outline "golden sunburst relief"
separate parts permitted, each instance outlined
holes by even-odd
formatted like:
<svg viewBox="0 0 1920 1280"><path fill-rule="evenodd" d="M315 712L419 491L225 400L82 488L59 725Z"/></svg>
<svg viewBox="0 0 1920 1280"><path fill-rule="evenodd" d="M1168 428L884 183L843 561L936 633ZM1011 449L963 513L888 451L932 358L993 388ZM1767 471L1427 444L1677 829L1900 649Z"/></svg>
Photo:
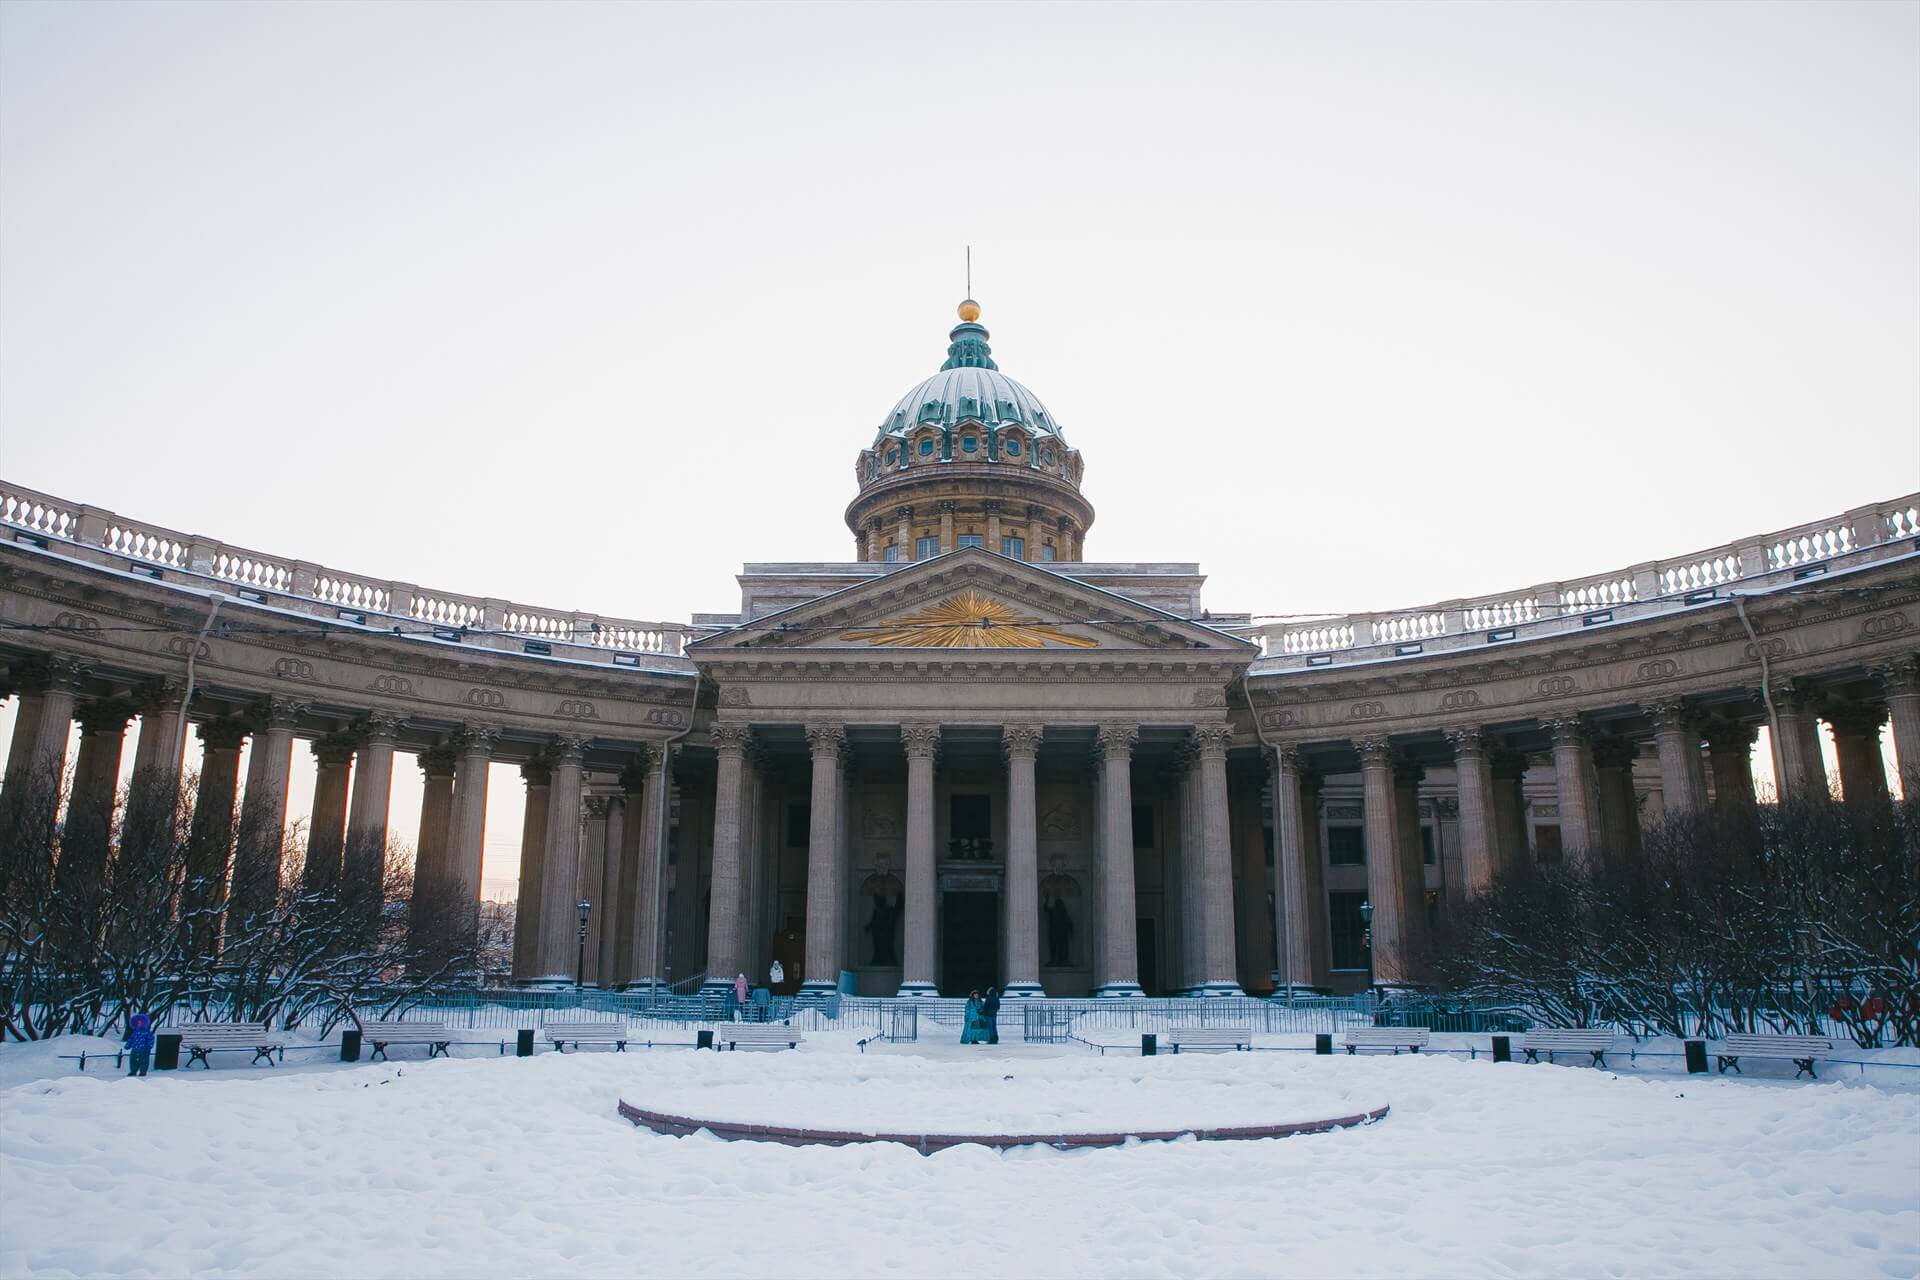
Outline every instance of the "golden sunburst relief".
<svg viewBox="0 0 1920 1280"><path fill-rule="evenodd" d="M1076 648L1094 648L1099 642L1075 636L1016 614L1009 606L970 589L913 614L889 621L877 627L843 632L841 639L888 646L958 648L1045 648L1049 643Z"/></svg>

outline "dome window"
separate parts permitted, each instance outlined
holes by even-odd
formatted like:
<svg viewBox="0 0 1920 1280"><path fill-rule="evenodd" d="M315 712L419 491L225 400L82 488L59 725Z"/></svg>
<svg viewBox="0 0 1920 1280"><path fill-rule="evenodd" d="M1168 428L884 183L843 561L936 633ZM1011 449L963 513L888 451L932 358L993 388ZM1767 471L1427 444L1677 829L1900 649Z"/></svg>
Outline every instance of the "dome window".
<svg viewBox="0 0 1920 1280"><path fill-rule="evenodd" d="M1021 445L1018 438L1008 438L1005 442L1004 447L1008 455L1012 457L1018 457L1021 452Z"/></svg>
<svg viewBox="0 0 1920 1280"><path fill-rule="evenodd" d="M918 450L919 454L923 457L927 457L932 455L935 447L935 443L932 437L923 437L919 443Z"/></svg>
<svg viewBox="0 0 1920 1280"><path fill-rule="evenodd" d="M900 458L900 454L898 449L891 449L887 455L887 465L892 466L897 465Z"/></svg>
<svg viewBox="0 0 1920 1280"><path fill-rule="evenodd" d="M962 441L962 448L965 453L973 453L977 451L978 445L977 437L970 435L966 435Z"/></svg>
<svg viewBox="0 0 1920 1280"><path fill-rule="evenodd" d="M1055 460L1053 451L1050 448L1042 450L1040 457L1043 464L1049 466L1053 465Z"/></svg>

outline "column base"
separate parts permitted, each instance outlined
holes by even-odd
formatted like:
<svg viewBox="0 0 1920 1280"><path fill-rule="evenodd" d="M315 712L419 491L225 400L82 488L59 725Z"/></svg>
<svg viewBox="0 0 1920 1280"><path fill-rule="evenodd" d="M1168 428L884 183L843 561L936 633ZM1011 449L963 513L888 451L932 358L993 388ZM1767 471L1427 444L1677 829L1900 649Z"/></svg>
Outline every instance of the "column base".
<svg viewBox="0 0 1920 1280"><path fill-rule="evenodd" d="M1275 989L1269 999L1284 1002L1293 998L1323 997L1330 994L1328 989L1297 983L1292 984L1276 983Z"/></svg>
<svg viewBox="0 0 1920 1280"><path fill-rule="evenodd" d="M733 987L732 980L709 978L703 982L699 990L702 995L731 991Z"/></svg>
<svg viewBox="0 0 1920 1280"><path fill-rule="evenodd" d="M1112 999L1143 998L1145 994L1142 988L1135 982L1106 983L1095 990L1093 994L1095 999Z"/></svg>
<svg viewBox="0 0 1920 1280"><path fill-rule="evenodd" d="M896 993L896 998L935 998L939 995L936 985L930 982L903 982Z"/></svg>
<svg viewBox="0 0 1920 1280"><path fill-rule="evenodd" d="M1004 999L1032 999L1045 998L1045 991L1039 983L1012 983L1002 990L1001 994Z"/></svg>
<svg viewBox="0 0 1920 1280"><path fill-rule="evenodd" d="M1193 989L1188 993L1196 997L1207 998L1241 997L1245 994L1236 983L1221 981L1203 983Z"/></svg>
<svg viewBox="0 0 1920 1280"><path fill-rule="evenodd" d="M805 980L801 985L798 994L804 996L826 996L838 994L838 987L835 982L822 980Z"/></svg>
<svg viewBox="0 0 1920 1280"><path fill-rule="evenodd" d="M662 995L670 994L665 981L648 978L640 978L629 981L620 988L623 992L645 994L653 991L657 988Z"/></svg>
<svg viewBox="0 0 1920 1280"><path fill-rule="evenodd" d="M546 975L522 980L515 985L525 988L543 990L555 990L574 987L574 981L572 975Z"/></svg>

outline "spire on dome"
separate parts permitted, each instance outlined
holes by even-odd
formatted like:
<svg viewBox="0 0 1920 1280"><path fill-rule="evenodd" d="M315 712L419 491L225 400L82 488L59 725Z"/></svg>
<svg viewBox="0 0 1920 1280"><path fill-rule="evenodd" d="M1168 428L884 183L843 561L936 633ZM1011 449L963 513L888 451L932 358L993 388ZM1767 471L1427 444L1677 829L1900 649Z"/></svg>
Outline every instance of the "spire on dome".
<svg viewBox="0 0 1920 1280"><path fill-rule="evenodd" d="M951 331L947 361L940 367L944 371L958 368L973 367L997 370L997 366L991 357L988 331L977 323L981 307L973 299L967 298L959 305L958 313L962 322Z"/></svg>

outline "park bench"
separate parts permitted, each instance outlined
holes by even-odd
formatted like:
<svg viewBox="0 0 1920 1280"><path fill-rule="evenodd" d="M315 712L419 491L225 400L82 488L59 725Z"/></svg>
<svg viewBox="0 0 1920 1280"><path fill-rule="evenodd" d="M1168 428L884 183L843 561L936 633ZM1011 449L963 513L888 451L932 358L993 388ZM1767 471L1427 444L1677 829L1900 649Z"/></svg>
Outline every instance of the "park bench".
<svg viewBox="0 0 1920 1280"><path fill-rule="evenodd" d="M1826 1037L1806 1035L1730 1034L1723 1038L1722 1046L1716 1053L1719 1072L1723 1074L1730 1067L1743 1075L1739 1063L1741 1056L1791 1060L1797 1066L1796 1079L1803 1073L1817 1080L1814 1063L1831 1054L1834 1045Z"/></svg>
<svg viewBox="0 0 1920 1280"><path fill-rule="evenodd" d="M1417 1054L1430 1041L1430 1029L1425 1027L1362 1027L1347 1029L1343 1034L1343 1043L1351 1056L1361 1048L1390 1048L1396 1056L1403 1047Z"/></svg>
<svg viewBox="0 0 1920 1280"><path fill-rule="evenodd" d="M713 1031L713 1041L715 1049L737 1050L741 1048L792 1049L804 1041L804 1033L790 1026L781 1024L747 1024L725 1023L716 1026Z"/></svg>
<svg viewBox="0 0 1920 1280"><path fill-rule="evenodd" d="M373 1047L370 1061L377 1061L387 1057L387 1050L390 1045L423 1044L427 1047L429 1060L440 1055L448 1055L451 1038L444 1023L371 1020L363 1023L361 1027L362 1039Z"/></svg>
<svg viewBox="0 0 1920 1280"><path fill-rule="evenodd" d="M1525 1061L1538 1063L1541 1052L1547 1053L1549 1062L1553 1061L1555 1052L1586 1052L1591 1055L1593 1067L1606 1067L1605 1054L1612 1049L1616 1034L1610 1029L1555 1028L1531 1030L1524 1035L1522 1046Z"/></svg>
<svg viewBox="0 0 1920 1280"><path fill-rule="evenodd" d="M251 1049L253 1054L252 1064L257 1064L264 1058L269 1065L275 1065L274 1053L284 1054L284 1045L276 1034L269 1031L265 1023L209 1023L185 1023L180 1027L181 1047L189 1053L188 1069L196 1060L209 1070L211 1066L209 1055L212 1051L226 1049Z"/></svg>
<svg viewBox="0 0 1920 1280"><path fill-rule="evenodd" d="M1212 1028L1179 1028L1169 1031L1165 1038L1176 1055L1186 1049L1251 1050L1251 1028L1241 1027L1216 1027Z"/></svg>
<svg viewBox="0 0 1920 1280"><path fill-rule="evenodd" d="M628 1041L635 1038L624 1022L551 1022L544 1026L545 1037L563 1054L569 1043L577 1050L585 1044L612 1044L617 1052L623 1052Z"/></svg>

